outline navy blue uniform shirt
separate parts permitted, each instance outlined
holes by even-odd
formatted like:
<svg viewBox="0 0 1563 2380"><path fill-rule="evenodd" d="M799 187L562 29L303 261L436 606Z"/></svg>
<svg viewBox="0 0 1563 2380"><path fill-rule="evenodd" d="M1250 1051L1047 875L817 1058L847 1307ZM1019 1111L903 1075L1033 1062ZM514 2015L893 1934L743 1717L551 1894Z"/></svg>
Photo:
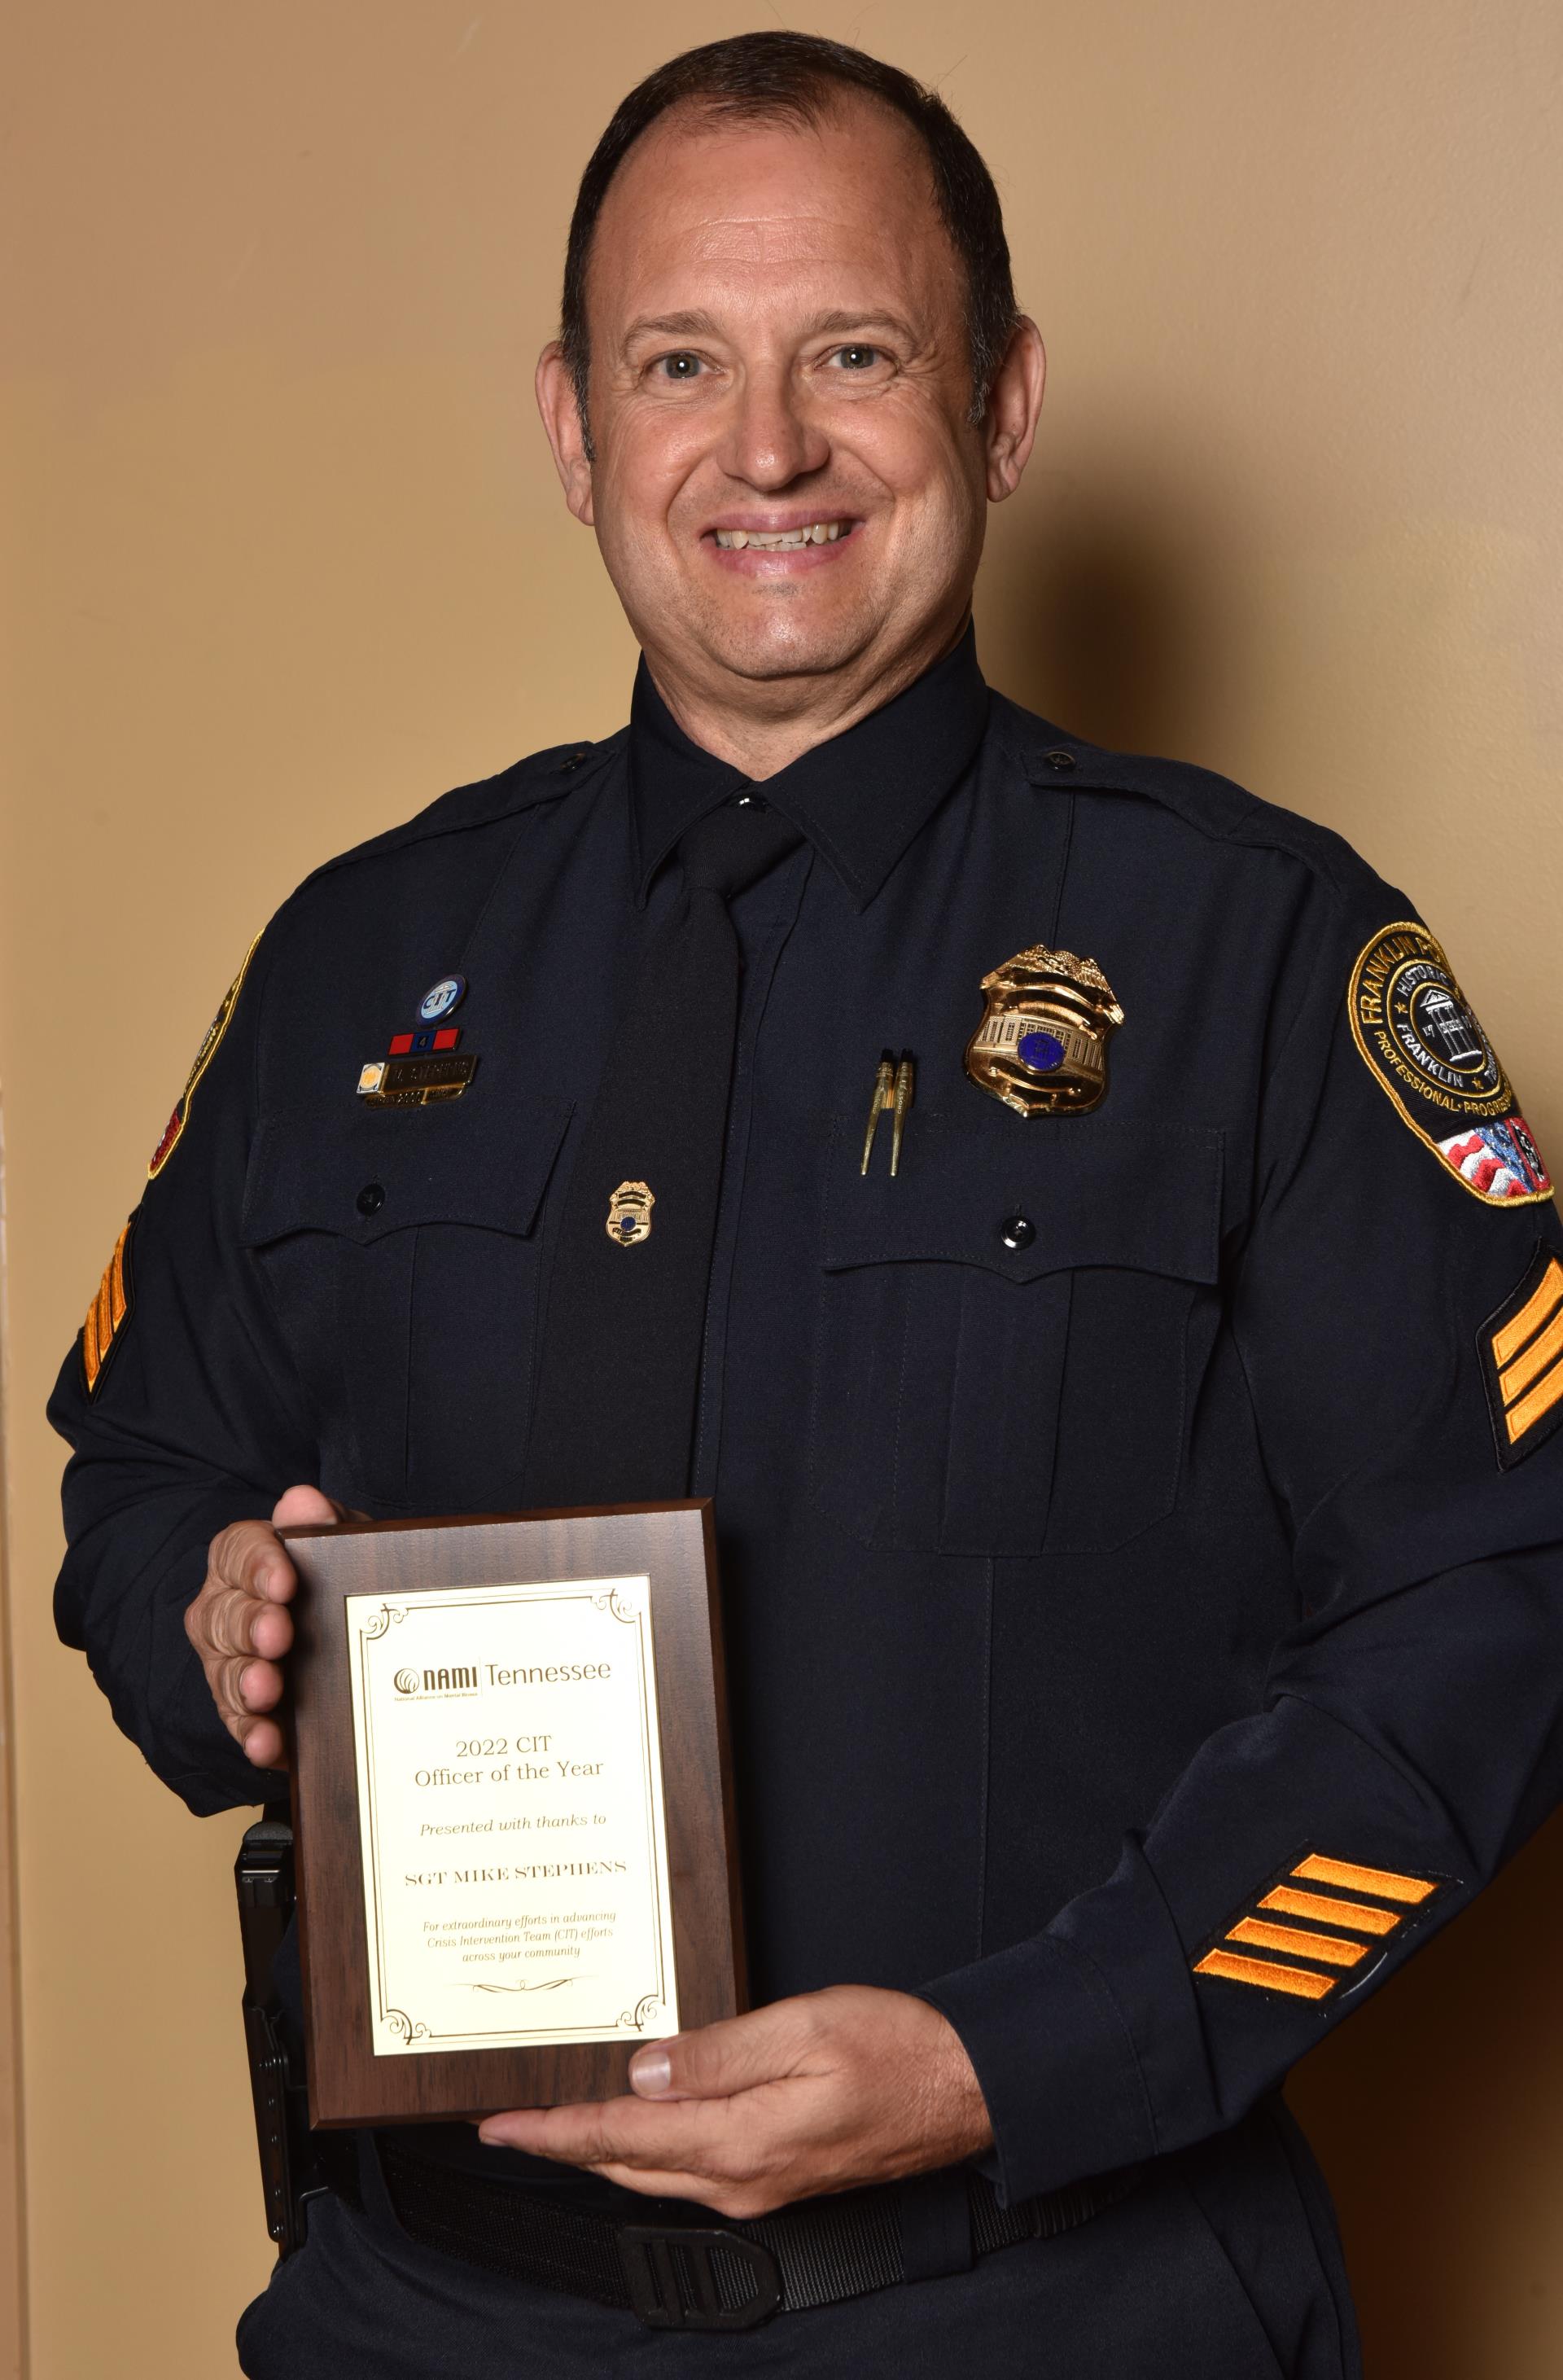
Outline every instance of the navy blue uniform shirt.
<svg viewBox="0 0 1563 2380"><path fill-rule="evenodd" d="M1558 1220L1508 1089L1413 910L1331 834L1193 768L1096 750L987 693L967 641L894 705L765 783L806 841L733 903L744 978L691 1490L716 1498L753 1986L759 2000L847 1981L922 1993L950 2016L975 2061L998 2135L992 2170L1012 2197L1198 2141L1230 2125L1479 1887L1557 1799L1563 1677L1563 1292ZM641 930L677 893L676 835L740 781L683 738L643 678L629 734L525 761L320 869L282 908L253 953L51 1407L72 1447L58 1617L154 1770L202 1814L258 1799L258 1778L221 1727L182 1625L213 1533L302 1480L380 1517L517 1508L553 1225ZM1095 1111L1021 1117L965 1075L985 974L1037 943L1095 960L1124 1013ZM355 1087L450 970L470 985L458 1018L477 1075L450 1105L371 1111ZM917 1087L898 1175L860 1155L875 1067L884 1049L915 1054ZM604 1428L634 1381L604 1383Z"/></svg>

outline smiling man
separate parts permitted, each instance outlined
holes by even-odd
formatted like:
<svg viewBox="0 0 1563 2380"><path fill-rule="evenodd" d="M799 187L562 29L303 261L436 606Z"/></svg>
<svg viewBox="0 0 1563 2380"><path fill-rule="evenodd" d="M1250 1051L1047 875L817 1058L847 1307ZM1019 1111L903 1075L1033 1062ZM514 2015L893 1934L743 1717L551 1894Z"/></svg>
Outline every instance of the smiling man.
<svg viewBox="0 0 1563 2380"><path fill-rule="evenodd" d="M293 1577L279 1524L711 1495L721 1551L754 2012L638 2052L625 2098L360 2139L238 2336L253 2380L1018 2373L1095 2380L1335 2380L1359 2367L1328 2200L1278 2095L1288 2068L1465 1903L1557 1799L1563 1690L1563 1246L1547 1177L1506 1075L1431 933L1339 840L1195 769L1098 750L988 692L968 624L987 514L1024 470L1043 395L1042 344L1016 307L993 183L945 107L896 70L830 42L769 32L677 58L624 100L586 171L570 236L562 334L539 364L538 397L570 510L592 529L644 654L624 734L527 759L318 871L274 919L218 1013L55 1395L72 1445L59 1616L154 1768L200 1813L278 1792ZM456 1099L372 1112L382 1048L421 1012L482 1058Z"/></svg>

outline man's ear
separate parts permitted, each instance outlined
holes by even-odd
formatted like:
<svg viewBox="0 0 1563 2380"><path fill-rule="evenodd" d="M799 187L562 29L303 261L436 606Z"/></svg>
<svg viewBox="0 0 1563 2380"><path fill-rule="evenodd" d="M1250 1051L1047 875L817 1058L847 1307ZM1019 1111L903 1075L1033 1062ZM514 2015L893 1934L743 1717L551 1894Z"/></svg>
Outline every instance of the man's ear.
<svg viewBox="0 0 1563 2380"><path fill-rule="evenodd" d="M584 525L594 525L591 464L573 378L557 340L549 342L539 356L535 377L536 400L570 511Z"/></svg>
<svg viewBox="0 0 1563 2380"><path fill-rule="evenodd" d="M988 501L999 503L1015 491L1032 451L1044 394L1047 358L1040 333L1031 318L1022 316L992 384L984 422Z"/></svg>

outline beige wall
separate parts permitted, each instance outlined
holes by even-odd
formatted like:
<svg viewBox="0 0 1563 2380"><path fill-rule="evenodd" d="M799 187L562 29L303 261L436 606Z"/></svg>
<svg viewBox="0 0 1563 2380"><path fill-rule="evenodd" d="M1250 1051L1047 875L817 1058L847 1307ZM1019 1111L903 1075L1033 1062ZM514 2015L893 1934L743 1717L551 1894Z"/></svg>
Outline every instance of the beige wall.
<svg viewBox="0 0 1563 2380"><path fill-rule="evenodd" d="M206 2380L231 2368L231 2318L268 2267L249 2130L228 1869L238 1821L194 1822L150 1779L49 1625L59 1457L40 1409L210 1012L258 924L310 865L466 777L622 718L632 656L589 540L563 515L529 407L529 363L550 323L573 180L612 102L660 54L749 20L702 0L543 11L503 0L277 0L259 10L191 0L52 0L13 13L7 101L20 285L6 298L14 710L4 857L2 1088L10 1162L10 1544L33 2380ZM1024 496L997 519L979 624L997 683L1089 735L1195 756L1342 830L1414 895L1450 947L1557 1164L1563 1164L1558 940L1563 531L1557 425L1563 18L1548 0L981 0L821 4L803 22L863 41L942 84L1002 178L1023 292L1048 335L1054 373L1042 443ZM1492 1894L1312 2062L1294 2086L1340 2197L1375 2380L1543 2380L1563 2356L1563 2029L1557 2024L1563 1836L1554 1828Z"/></svg>

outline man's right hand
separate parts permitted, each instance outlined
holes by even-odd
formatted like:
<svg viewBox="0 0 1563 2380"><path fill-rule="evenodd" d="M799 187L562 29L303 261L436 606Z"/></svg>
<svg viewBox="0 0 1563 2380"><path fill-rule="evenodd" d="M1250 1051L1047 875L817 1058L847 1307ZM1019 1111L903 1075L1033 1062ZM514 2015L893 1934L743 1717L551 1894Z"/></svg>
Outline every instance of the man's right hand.
<svg viewBox="0 0 1563 2380"><path fill-rule="evenodd" d="M274 1712L285 1690L281 1662L293 1643L293 1623L286 1607L297 1590L297 1572L275 1532L281 1527L328 1524L359 1517L308 1485L286 1489L274 1507L270 1524L258 1521L238 1522L221 1532L211 1543L205 1581L184 1615L187 1633L202 1663L208 1683L223 1722L256 1767L275 1769L285 1767L285 1739Z"/></svg>

